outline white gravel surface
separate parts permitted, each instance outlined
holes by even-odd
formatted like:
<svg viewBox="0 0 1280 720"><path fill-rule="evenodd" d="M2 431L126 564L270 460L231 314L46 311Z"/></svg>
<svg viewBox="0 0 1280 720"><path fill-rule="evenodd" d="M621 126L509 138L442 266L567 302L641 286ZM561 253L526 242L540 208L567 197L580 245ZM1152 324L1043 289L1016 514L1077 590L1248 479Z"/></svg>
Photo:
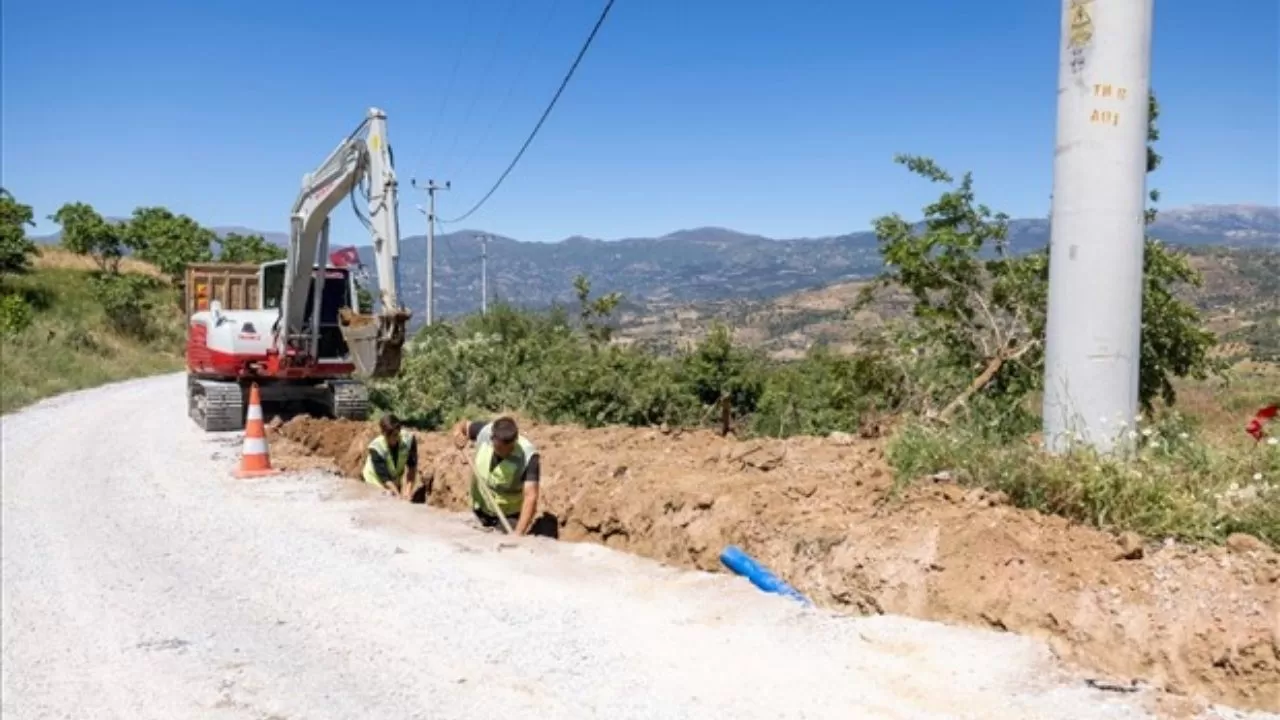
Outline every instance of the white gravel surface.
<svg viewBox="0 0 1280 720"><path fill-rule="evenodd" d="M3 443L3 718L239 718L297 720L304 718L727 718L1139 718L1143 696L1096 692L1054 666L1041 643L1019 637L888 617L853 619L800 609L729 576L679 572L599 547L530 539L514 543L471 529L465 518L384 499L351 482L316 473L240 482L229 475L239 452L239 434L204 435L185 415L184 378L168 375L55 398L0 420Z"/></svg>

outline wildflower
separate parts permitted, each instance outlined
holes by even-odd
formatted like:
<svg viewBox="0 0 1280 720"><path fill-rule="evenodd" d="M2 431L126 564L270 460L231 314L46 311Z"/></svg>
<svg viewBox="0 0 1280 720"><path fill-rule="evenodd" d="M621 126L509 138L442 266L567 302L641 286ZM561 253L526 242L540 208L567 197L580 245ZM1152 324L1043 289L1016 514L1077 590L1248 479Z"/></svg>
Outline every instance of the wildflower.
<svg viewBox="0 0 1280 720"><path fill-rule="evenodd" d="M1256 481L1260 481L1264 478L1263 477L1262 473L1258 472L1260 473L1255 473L1253 476L1253 480Z"/></svg>
<svg viewBox="0 0 1280 720"><path fill-rule="evenodd" d="M1189 434L1185 432L1182 432L1178 434L1179 439L1186 440L1189 438Z"/></svg>
<svg viewBox="0 0 1280 720"><path fill-rule="evenodd" d="M1144 428L1141 434L1145 437L1150 437L1153 433L1153 431L1149 428Z"/></svg>
<svg viewBox="0 0 1280 720"><path fill-rule="evenodd" d="M1271 437L1267 439L1267 445L1272 446L1280 445L1280 439L1275 437Z"/></svg>

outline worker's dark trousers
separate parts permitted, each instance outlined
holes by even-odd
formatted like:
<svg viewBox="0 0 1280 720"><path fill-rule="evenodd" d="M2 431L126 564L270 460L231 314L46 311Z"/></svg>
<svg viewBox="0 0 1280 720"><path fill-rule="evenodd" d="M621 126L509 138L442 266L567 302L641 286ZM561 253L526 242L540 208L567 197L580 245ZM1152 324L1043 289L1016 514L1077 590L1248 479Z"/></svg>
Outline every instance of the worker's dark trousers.
<svg viewBox="0 0 1280 720"><path fill-rule="evenodd" d="M501 527L501 523L497 517L484 512L478 509L473 508L473 512L478 521L486 528L497 528ZM519 520L519 514L507 516L507 519L512 528L514 529Z"/></svg>

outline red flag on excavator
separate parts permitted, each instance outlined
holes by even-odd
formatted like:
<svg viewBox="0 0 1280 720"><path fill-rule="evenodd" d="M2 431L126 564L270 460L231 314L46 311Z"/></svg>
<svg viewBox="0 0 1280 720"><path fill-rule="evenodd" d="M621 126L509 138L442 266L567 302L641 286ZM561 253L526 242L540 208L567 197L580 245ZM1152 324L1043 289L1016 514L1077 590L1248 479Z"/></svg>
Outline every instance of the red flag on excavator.
<svg viewBox="0 0 1280 720"><path fill-rule="evenodd" d="M1280 404L1272 404L1259 410L1246 426L1245 431L1260 442L1265 435L1264 425L1269 421L1276 417L1280 410Z"/></svg>
<svg viewBox="0 0 1280 720"><path fill-rule="evenodd" d="M337 267L360 266L361 264L358 250L353 246L336 250L330 254L329 259L330 264Z"/></svg>

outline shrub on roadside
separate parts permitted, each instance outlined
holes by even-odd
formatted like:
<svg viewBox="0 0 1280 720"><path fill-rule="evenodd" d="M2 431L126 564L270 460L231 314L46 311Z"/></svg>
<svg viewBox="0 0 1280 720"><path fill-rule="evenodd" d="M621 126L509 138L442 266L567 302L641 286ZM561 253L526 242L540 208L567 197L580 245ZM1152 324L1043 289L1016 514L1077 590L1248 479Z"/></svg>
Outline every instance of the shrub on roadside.
<svg viewBox="0 0 1280 720"><path fill-rule="evenodd" d="M876 352L848 355L840 354L819 344L796 362L771 364L765 378L756 413L750 420L756 434L780 437L795 435L823 435L834 431L857 432L866 421L901 408L904 398L900 376L886 356Z"/></svg>
<svg viewBox="0 0 1280 720"><path fill-rule="evenodd" d="M486 315L466 318L455 324L442 323L426 328L415 337L399 376L375 387L374 401L420 426L439 427L467 413L518 410L550 422L572 422L592 427L610 424L636 425L683 422L694 415L695 400L682 394L671 362L635 350L598 343L576 331L562 312L532 313L498 305Z"/></svg>
<svg viewBox="0 0 1280 720"><path fill-rule="evenodd" d="M1246 438L1235 444L1213 444L1199 437L1181 417L1172 413L1158 423L1123 429L1141 442L1136 457L1128 462L1099 456L1083 448L1058 456L1048 456L1030 442L1012 443L994 438L969 424L947 429L916 423L903 428L890 443L887 454L901 487L942 472L960 484L1006 493L1012 504L1109 530L1132 531L1147 537L1219 542L1235 532L1250 533L1280 549L1280 446L1274 439L1255 444Z"/></svg>
<svg viewBox="0 0 1280 720"><path fill-rule="evenodd" d="M131 274L100 274L90 279L93 297L99 302L113 329L121 334L140 340L151 340L154 334L150 316L154 308L149 292L156 284L152 278Z"/></svg>
<svg viewBox="0 0 1280 720"><path fill-rule="evenodd" d="M11 336L21 332L31 326L34 316L33 309L25 297L17 292L8 292L0 296L0 335Z"/></svg>

